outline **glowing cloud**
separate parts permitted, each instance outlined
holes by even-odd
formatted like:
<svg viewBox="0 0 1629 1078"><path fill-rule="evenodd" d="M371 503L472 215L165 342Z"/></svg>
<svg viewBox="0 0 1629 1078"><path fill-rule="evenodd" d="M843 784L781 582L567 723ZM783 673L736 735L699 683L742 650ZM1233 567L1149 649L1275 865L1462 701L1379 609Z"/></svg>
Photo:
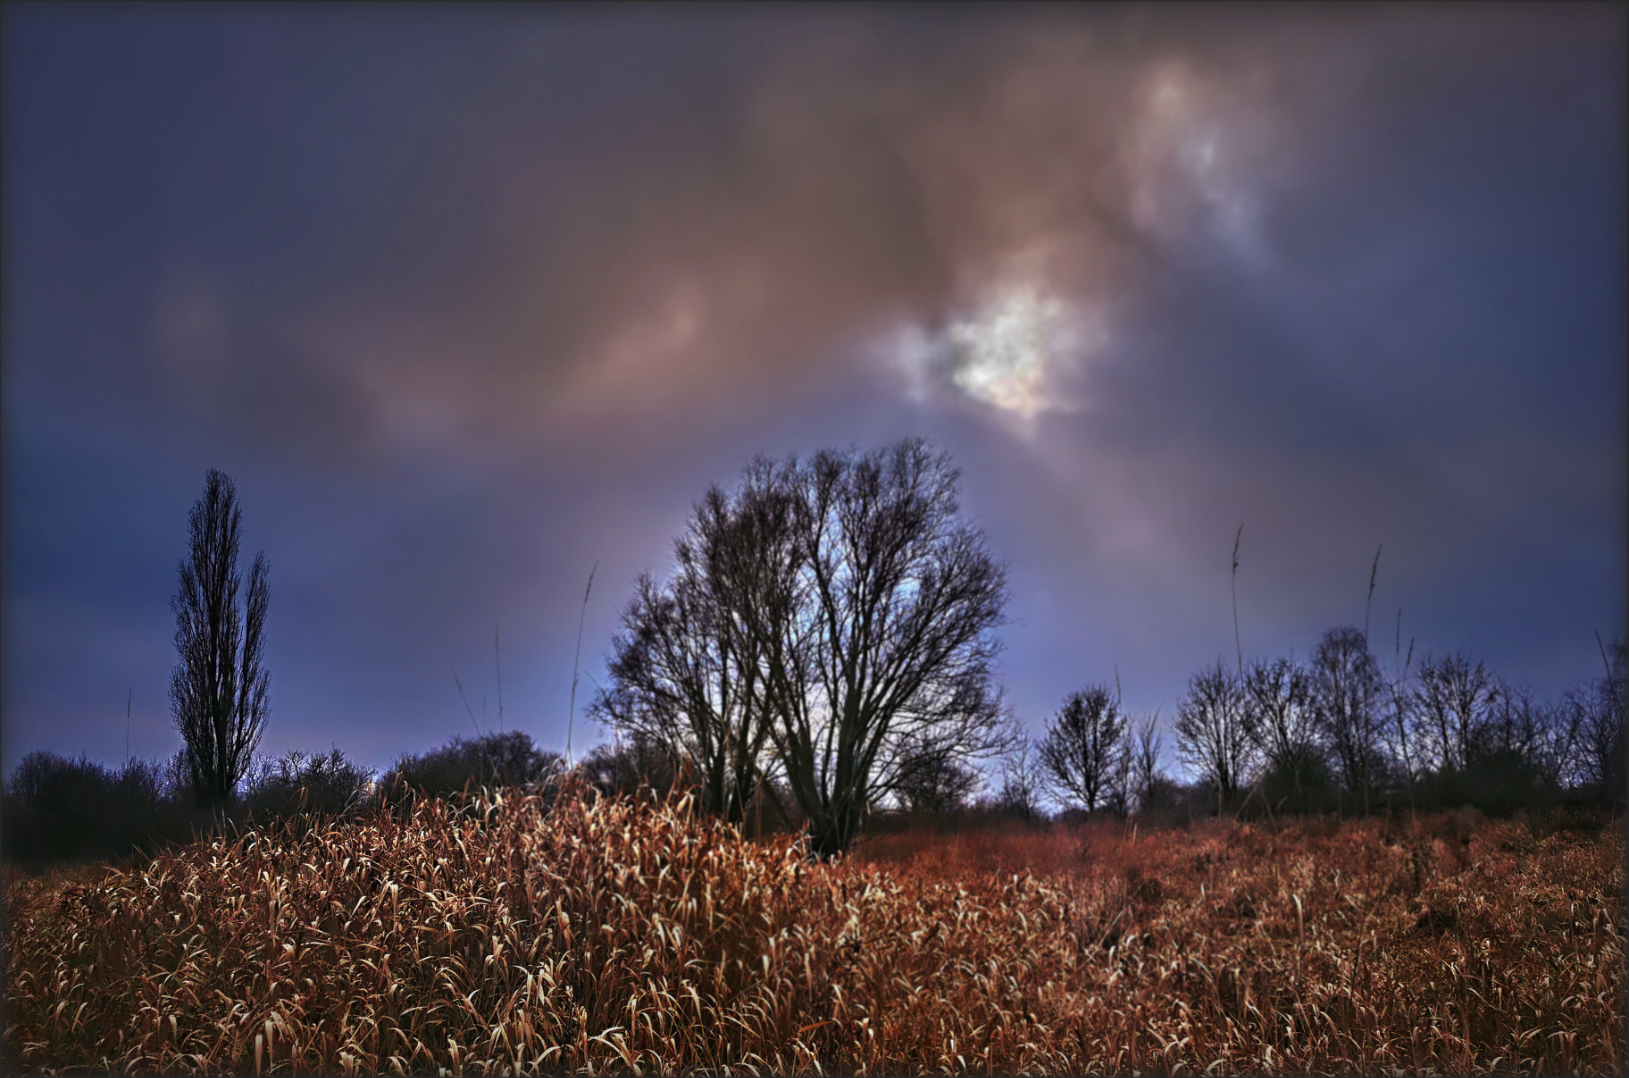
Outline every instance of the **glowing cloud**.
<svg viewBox="0 0 1629 1078"><path fill-rule="evenodd" d="M1046 378L1048 362L1071 344L1067 308L1058 300L1037 295L1033 289L1020 289L1001 296L971 319L951 324L945 337L961 353L951 378L970 397L1029 418L1046 408L1051 402L1047 394Z"/></svg>
<svg viewBox="0 0 1629 1078"><path fill-rule="evenodd" d="M1045 411L1074 411L1080 406L1069 395L1064 382L1084 355L1102 346L1105 335L1099 322L1075 306L1030 284L1002 287L967 315L951 320L941 333L930 334L917 325L906 328L893 342L893 353L910 378L914 398L924 400L935 390L995 409L997 413L1029 421Z"/></svg>

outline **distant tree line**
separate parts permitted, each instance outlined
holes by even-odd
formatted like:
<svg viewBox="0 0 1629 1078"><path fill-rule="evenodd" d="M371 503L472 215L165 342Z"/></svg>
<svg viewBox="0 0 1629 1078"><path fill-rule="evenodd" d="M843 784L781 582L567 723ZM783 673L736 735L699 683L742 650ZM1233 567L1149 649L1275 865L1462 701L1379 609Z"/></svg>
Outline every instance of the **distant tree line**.
<svg viewBox="0 0 1629 1078"><path fill-rule="evenodd" d="M568 772L604 794L689 790L699 808L758 831L807 829L815 855L832 856L851 846L872 814L890 810L945 816L972 808L1038 823L1052 806L1066 814L1323 813L1475 806L1493 814L1567 804L1621 810L1625 797L1625 640L1601 646L1602 673L1547 701L1459 652L1405 659L1400 647L1388 672L1357 628L1327 631L1308 655L1217 661L1191 675L1168 731L1193 782L1183 785L1163 771L1160 716L1127 714L1116 685L1088 684L1071 693L1032 743L1004 705L993 670L1007 595L1005 571L959 510L959 473L920 438L872 452L824 450L807 459L752 460L733 489L713 486L693 508L666 579L637 578L590 712L615 737L570 767L522 732L485 733L400 759L378 776L339 751L266 758L255 752L269 714L269 677L263 663L269 573L257 554L244 589L237 566L241 517L231 479L213 470L189 517L189 558L180 564L172 712L184 745L168 760L107 768L89 759L30 753L3 785L0 852L12 861L129 857L222 825L383 809L485 787L522 787L552 795Z"/></svg>
<svg viewBox="0 0 1629 1078"><path fill-rule="evenodd" d="M1004 572L985 551L981 534L957 519L956 472L918 439L872 454L822 452L810 460L753 460L734 489L712 488L694 508L667 580L639 577L609 658L609 684L594 701L593 714L619 738L615 770L651 765L664 786L682 772L693 776L701 805L740 822L751 805L767 805L787 825L807 820L818 853L835 853L852 841L865 814L890 809L938 815L975 807L1037 821L1049 806L1072 813L1351 813L1473 805L1497 813L1561 803L1618 807L1624 794L1624 644L1603 647L1603 674L1548 702L1459 653L1396 660L1389 673L1370 649L1366 631L1341 627L1325 633L1305 659L1284 656L1209 665L1191 676L1167 730L1192 783L1181 784L1163 771L1159 715L1128 716L1116 688L1091 683L1070 694L1036 743L1023 736L1003 708L990 668L1005 599ZM979 797L988 780L978 763L996 761L993 789Z"/></svg>
<svg viewBox="0 0 1629 1078"><path fill-rule="evenodd" d="M1458 652L1397 660L1388 674L1357 628L1327 631L1304 661L1288 656L1263 658L1234 667L1220 660L1191 675L1171 728L1179 757L1196 782L1184 792L1157 771L1158 745L1152 717L1133 730L1115 695L1099 684L1073 693L1049 725L1038 752L1044 786L1059 805L1122 814L1186 794L1204 810L1287 814L1452 808L1469 805L1493 814L1563 805L1621 808L1625 798L1625 643L1621 637L1601 648L1602 674L1568 689L1558 700L1543 700L1526 687L1497 677L1480 661Z"/></svg>

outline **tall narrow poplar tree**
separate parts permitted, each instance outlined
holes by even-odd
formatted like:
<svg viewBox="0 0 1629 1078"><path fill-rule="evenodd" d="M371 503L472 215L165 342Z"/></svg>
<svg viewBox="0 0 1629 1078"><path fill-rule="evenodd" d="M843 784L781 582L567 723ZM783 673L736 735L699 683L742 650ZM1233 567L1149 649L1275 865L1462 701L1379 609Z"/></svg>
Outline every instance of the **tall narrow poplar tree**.
<svg viewBox="0 0 1629 1078"><path fill-rule="evenodd" d="M205 488L189 513L189 556L179 564L179 590L170 603L176 618L175 642L180 661L173 671L170 698L175 725L184 739L187 768L197 805L212 810L229 804L257 746L269 714L269 673L263 666L265 620L269 596L267 559L258 552L251 567L244 608L237 601L243 580L237 566L242 519L232 479L214 468L207 473Z"/></svg>

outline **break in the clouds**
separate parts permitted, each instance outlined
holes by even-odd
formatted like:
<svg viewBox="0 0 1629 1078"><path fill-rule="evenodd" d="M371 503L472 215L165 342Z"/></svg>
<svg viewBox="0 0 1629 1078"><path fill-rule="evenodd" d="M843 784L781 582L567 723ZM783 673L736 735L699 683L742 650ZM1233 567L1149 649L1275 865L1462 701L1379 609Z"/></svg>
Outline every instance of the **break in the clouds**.
<svg viewBox="0 0 1629 1078"><path fill-rule="evenodd" d="M1022 718L1037 728L1069 690L1120 674L1128 702L1169 713L1189 671L1233 647L1227 554L1244 522L1239 617L1246 651L1307 651L1323 629L1360 620L1373 550L1386 543L1374 606L1431 650L1465 648L1547 692L1593 672L1594 634L1625 622L1624 21L1615 8L1552 6L975 8L7 7L5 41L5 766L37 746L117 757L132 689L136 752L168 752L169 599L189 505L210 466L234 475L245 505L246 546L272 559L270 749L340 744L376 764L469 728L453 667L496 722L499 626L506 721L563 744L578 603L589 567L600 562L583 650L590 679L635 573L661 568L689 503L752 456L929 434L963 466L965 503L1014 573L1005 679Z"/></svg>
<svg viewBox="0 0 1629 1078"><path fill-rule="evenodd" d="M1195 236L1218 239L1238 261L1241 273L1255 269L1262 255L1258 224L1262 193L1283 163L1271 157L1269 131L1290 126L1291 117L1276 114L1258 76L1229 87L1224 72L1202 75L1203 64L1181 47L1151 48L1103 78L1107 50L1083 32L1072 40L1028 41L1009 62L997 100L1017 95L1047 99L1066 111L1054 129L1081 152L1056 152L1044 138L991 158L1024 164L1019 177L985 186L1002 194L988 205L972 203L985 217L1012 220L994 248L966 255L959 263L963 277L977 280L976 288L941 300L937 333L910 323L890 343L919 400L935 387L1027 422L1043 412L1080 410L1080 380L1095 363L1112 362L1116 309L1134 299L1167 246L1179 247ZM1101 110L1079 106L1095 96L1104 102Z"/></svg>

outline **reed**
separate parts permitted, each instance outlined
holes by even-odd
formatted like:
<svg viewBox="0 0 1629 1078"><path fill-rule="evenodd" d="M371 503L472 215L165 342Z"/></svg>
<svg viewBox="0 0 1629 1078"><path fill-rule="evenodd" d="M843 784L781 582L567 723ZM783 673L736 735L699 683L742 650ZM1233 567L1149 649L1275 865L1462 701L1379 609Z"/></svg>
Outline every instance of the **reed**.
<svg viewBox="0 0 1629 1078"><path fill-rule="evenodd" d="M681 799L605 799L571 786L553 800L496 792L314 827L289 826L195 845L101 877L5 878L3 1061L7 1072L480 1074L557 1072L992 1073L1623 1072L1623 839L1616 833L1535 835L1520 824L1414 821L1405 841L1370 820L1265 829L1232 822L1130 837L1121 826L888 838L832 864L811 863L801 839L750 840Z"/></svg>

